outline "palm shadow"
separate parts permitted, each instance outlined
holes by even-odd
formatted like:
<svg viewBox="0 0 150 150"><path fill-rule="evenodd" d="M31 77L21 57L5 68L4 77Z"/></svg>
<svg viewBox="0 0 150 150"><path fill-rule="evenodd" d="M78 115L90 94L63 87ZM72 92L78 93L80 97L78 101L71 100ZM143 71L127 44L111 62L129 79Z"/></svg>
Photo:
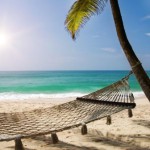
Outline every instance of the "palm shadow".
<svg viewBox="0 0 150 150"><path fill-rule="evenodd" d="M95 137L97 136L93 137L92 135L91 140L94 142L102 144L100 145L112 146L116 148L119 147L117 148L121 148L127 150L150 150L150 148L144 148L140 146L134 145L135 144L131 142L127 142L121 141L117 139L108 138L104 137ZM131 137L134 138L136 137Z"/></svg>
<svg viewBox="0 0 150 150"><path fill-rule="evenodd" d="M138 125L144 126L145 127L150 128L150 121L146 120L134 120L132 121Z"/></svg>

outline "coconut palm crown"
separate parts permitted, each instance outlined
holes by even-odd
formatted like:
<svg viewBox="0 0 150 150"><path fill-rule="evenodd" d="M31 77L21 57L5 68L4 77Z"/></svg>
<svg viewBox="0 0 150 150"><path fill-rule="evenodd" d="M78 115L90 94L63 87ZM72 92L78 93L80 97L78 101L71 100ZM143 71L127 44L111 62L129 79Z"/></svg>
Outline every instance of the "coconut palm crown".
<svg viewBox="0 0 150 150"><path fill-rule="evenodd" d="M80 28L82 28L85 24L90 18L92 16L96 14L98 14L102 12L106 4L106 2L109 0L77 0L72 6L66 18L65 23L67 29L70 33L73 39L75 39L78 32L79 32Z"/></svg>
<svg viewBox="0 0 150 150"><path fill-rule="evenodd" d="M150 101L150 81L149 77L143 67L141 62L140 62L133 49L128 39L125 31L123 22L119 6L118 1L119 0L109 0L110 2L112 13L113 16L116 29L116 30L120 44L121 45L125 55L131 67L133 72L141 87L149 101ZM76 0L76 1L72 6L66 18L65 24L67 29L70 33L73 39L75 39L77 34L79 31L90 18L93 15L98 14L103 11L105 5L108 0Z"/></svg>

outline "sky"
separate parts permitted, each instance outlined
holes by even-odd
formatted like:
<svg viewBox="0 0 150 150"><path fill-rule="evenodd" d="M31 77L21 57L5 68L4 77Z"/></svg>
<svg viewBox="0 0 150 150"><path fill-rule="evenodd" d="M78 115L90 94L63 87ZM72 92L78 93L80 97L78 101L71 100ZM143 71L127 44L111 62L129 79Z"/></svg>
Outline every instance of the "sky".
<svg viewBox="0 0 150 150"><path fill-rule="evenodd" d="M4 71L15 70L19 71L24 70L130 70L130 67L119 43L117 36L111 11L110 3L108 2L102 14L93 16L82 29L77 37L76 41L72 41L71 37L66 29L64 24L66 16L71 6L76 0L62 0L58 1L54 0L0 0L0 71ZM127 36L137 56L146 70L150 70L150 0L118 0L120 7Z"/></svg>

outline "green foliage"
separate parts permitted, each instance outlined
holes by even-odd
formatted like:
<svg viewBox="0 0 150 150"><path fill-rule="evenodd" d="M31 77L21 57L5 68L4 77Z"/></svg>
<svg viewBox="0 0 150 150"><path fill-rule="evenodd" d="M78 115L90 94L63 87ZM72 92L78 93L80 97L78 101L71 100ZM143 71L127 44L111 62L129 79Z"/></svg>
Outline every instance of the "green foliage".
<svg viewBox="0 0 150 150"><path fill-rule="evenodd" d="M108 0L77 0L72 6L68 13L68 14L65 21L65 25L67 29L70 33L73 39L75 39L77 33L79 32L80 28L82 28L85 24L90 18L91 16L99 13L102 12L103 9L107 1Z"/></svg>

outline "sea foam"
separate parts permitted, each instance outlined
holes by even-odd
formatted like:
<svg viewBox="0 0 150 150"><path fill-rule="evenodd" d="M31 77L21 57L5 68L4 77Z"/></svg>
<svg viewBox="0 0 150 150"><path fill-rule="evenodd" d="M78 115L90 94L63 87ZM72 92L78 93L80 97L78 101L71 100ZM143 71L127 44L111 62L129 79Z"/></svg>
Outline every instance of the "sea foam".
<svg viewBox="0 0 150 150"><path fill-rule="evenodd" d="M68 98L79 97L89 94L87 93L72 92L70 93L64 93L48 94L43 93L33 94L35 93L30 94L16 93L11 92L7 93L0 93L0 100L23 100L38 99L49 99L53 98L53 99L57 98L55 99L64 98ZM138 97L140 97L144 95L145 94L141 91L137 92L133 92L135 98Z"/></svg>
<svg viewBox="0 0 150 150"><path fill-rule="evenodd" d="M79 97L87 94L85 93L67 93L51 94L47 94L43 93L37 94L28 94L12 93L0 93L0 100L22 100L37 99L48 99L53 98L53 99L57 98L55 99L64 98L68 98Z"/></svg>

